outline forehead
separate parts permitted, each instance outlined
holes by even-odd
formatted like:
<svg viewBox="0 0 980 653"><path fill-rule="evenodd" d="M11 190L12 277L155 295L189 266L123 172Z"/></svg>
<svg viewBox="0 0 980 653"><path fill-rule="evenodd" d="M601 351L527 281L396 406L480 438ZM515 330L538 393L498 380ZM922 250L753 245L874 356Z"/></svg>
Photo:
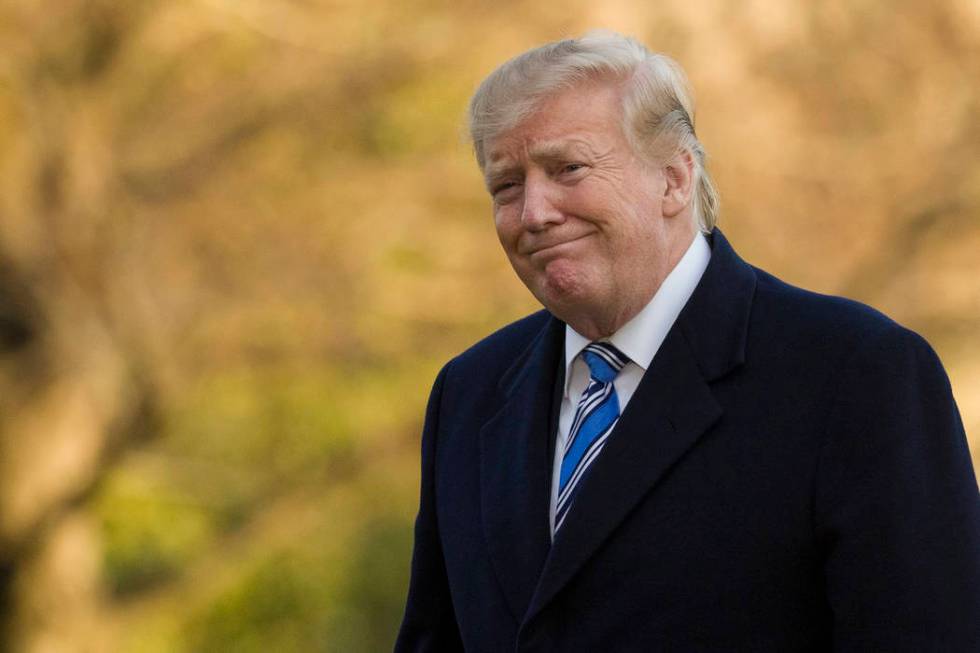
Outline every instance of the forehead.
<svg viewBox="0 0 980 653"><path fill-rule="evenodd" d="M487 140L485 150L488 171L498 164L511 162L515 159L560 156L571 150L600 146L626 145L626 140L622 130L622 98L620 89L615 85L593 83L566 90L543 101L533 113L515 126Z"/></svg>

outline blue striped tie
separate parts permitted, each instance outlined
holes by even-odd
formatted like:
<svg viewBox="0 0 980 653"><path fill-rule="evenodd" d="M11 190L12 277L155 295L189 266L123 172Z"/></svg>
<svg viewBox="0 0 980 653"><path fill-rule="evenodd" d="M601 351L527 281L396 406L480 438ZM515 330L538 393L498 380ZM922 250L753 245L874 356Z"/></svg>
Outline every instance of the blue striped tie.
<svg viewBox="0 0 980 653"><path fill-rule="evenodd" d="M560 472L559 489L556 509L554 533L560 529L580 483L588 468L599 454L620 416L620 407L613 381L629 359L621 352L609 343L594 342L588 345L581 354L590 371L591 379L578 404L564 449Z"/></svg>

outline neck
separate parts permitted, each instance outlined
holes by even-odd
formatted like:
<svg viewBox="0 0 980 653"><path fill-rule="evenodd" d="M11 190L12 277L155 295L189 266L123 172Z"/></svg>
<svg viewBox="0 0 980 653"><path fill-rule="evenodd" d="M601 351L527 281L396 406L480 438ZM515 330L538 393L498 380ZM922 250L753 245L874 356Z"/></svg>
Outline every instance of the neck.
<svg viewBox="0 0 980 653"><path fill-rule="evenodd" d="M625 307L621 313L610 315L596 315L592 313L570 316L562 319L577 332L589 340L594 341L610 337L640 312L653 295L651 295L646 302L637 302L636 306Z"/></svg>
<svg viewBox="0 0 980 653"><path fill-rule="evenodd" d="M588 307L562 315L556 315L584 337L593 341L610 337L632 319L651 301L666 279L683 257L698 233L697 229L674 239L665 255L656 266L643 268L637 284L632 288L624 288L615 296L619 301L599 306Z"/></svg>

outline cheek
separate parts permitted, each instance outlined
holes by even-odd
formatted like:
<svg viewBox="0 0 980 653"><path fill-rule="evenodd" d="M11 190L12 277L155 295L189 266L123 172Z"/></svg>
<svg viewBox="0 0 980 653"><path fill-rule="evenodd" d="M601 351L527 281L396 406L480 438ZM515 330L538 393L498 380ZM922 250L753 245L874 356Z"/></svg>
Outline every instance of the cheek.
<svg viewBox="0 0 980 653"><path fill-rule="evenodd" d="M507 216L498 211L494 211L494 225L498 238L502 244L506 247L508 242L514 239L514 227L513 222L509 220Z"/></svg>
<svg viewBox="0 0 980 653"><path fill-rule="evenodd" d="M494 216L494 224L498 239L506 252L510 255L515 251L522 231L519 214L509 208L502 208L495 211Z"/></svg>

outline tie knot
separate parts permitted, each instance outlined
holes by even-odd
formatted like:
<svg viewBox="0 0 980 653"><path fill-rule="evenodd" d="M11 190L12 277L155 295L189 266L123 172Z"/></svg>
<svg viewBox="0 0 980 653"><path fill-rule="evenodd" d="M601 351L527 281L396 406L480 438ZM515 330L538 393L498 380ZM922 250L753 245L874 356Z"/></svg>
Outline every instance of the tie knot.
<svg viewBox="0 0 980 653"><path fill-rule="evenodd" d="M592 378L602 383L608 383L614 380L620 371L630 359L611 344L603 342L592 342L583 351L582 356L589 368Z"/></svg>

